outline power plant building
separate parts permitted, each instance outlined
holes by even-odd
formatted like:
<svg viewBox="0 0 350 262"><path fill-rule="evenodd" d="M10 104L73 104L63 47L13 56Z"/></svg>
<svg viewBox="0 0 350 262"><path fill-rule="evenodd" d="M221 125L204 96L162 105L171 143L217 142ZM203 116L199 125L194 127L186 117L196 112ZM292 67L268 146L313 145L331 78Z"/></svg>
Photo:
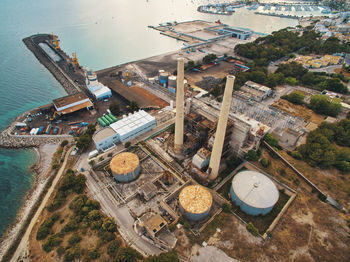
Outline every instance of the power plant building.
<svg viewBox="0 0 350 262"><path fill-rule="evenodd" d="M87 68L86 75L86 85L91 94L98 100L103 100L108 98L112 96L112 94L111 89L99 82L98 82L96 73L93 71Z"/></svg>
<svg viewBox="0 0 350 262"><path fill-rule="evenodd" d="M247 100L252 100L258 102L260 102L268 97L272 95L272 89L263 85L251 81L247 81L240 89L233 94Z"/></svg>
<svg viewBox="0 0 350 262"><path fill-rule="evenodd" d="M112 124L108 127L101 129L94 134L93 139L97 150L105 150L114 146L115 143L120 142L124 143L140 135L153 129L156 125L156 119L152 116L143 110L140 110Z"/></svg>
<svg viewBox="0 0 350 262"><path fill-rule="evenodd" d="M208 189L202 186L198 185L191 185L182 189L179 196L179 204L181 213L189 220L194 221L199 221L205 219L208 215L211 209L213 203L213 199L211 194Z"/></svg>
<svg viewBox="0 0 350 262"><path fill-rule="evenodd" d="M271 179L264 175L258 172L254 171L243 171L235 175L232 181L232 185L230 191L231 196L231 200L244 212L250 215L265 215L269 213L277 202L279 197L279 193L277 188Z"/></svg>
<svg viewBox="0 0 350 262"><path fill-rule="evenodd" d="M134 180L139 176L140 172L140 163L139 159L137 155L129 152L123 152L113 157L110 163L110 168L114 177L114 178L117 182L126 183L130 182Z"/></svg>

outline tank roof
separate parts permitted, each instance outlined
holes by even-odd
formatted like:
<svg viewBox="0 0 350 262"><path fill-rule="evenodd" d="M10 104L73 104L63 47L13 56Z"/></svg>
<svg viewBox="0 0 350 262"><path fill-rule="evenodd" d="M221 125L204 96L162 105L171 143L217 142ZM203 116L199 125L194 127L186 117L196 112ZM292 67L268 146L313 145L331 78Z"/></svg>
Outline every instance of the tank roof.
<svg viewBox="0 0 350 262"><path fill-rule="evenodd" d="M128 152L124 152L117 155L111 160L110 165L111 170L113 173L122 174L126 174L131 172L135 170L139 165L139 159L137 155L133 153Z"/></svg>
<svg viewBox="0 0 350 262"><path fill-rule="evenodd" d="M232 183L232 188L237 197L241 200L246 204L253 207L260 208L267 208L272 206L278 201L279 195L278 189L271 179L264 175L258 172L248 170L250 171L243 171L234 176Z"/></svg>
<svg viewBox="0 0 350 262"><path fill-rule="evenodd" d="M202 186L198 185L191 185L182 189L182 190L179 196L179 200L181 205L184 209L186 211L195 214L199 214L205 212L212 207L212 196L208 189Z"/></svg>

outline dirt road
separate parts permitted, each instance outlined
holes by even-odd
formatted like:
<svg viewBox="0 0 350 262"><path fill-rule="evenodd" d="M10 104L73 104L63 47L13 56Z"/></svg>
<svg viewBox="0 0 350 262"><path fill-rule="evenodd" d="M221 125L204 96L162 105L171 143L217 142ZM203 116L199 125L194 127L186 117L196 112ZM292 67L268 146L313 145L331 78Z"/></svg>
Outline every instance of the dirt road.
<svg viewBox="0 0 350 262"><path fill-rule="evenodd" d="M27 247L29 237L32 230L39 216L45 207L49 199L57 184L64 172L68 159L69 156L74 147L71 147L66 154L64 161L55 178L52 183L52 184L44 198L41 203L39 207L31 221L16 251L11 260L11 262L17 262L19 259L22 253Z"/></svg>

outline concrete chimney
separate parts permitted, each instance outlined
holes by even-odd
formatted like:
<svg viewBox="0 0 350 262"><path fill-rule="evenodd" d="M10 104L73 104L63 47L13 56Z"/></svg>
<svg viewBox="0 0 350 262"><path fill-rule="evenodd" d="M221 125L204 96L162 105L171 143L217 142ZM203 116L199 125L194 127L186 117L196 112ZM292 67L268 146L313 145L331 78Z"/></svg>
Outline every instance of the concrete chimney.
<svg viewBox="0 0 350 262"><path fill-rule="evenodd" d="M226 130L228 117L232 98L233 87L235 78L234 76L228 75L227 77L225 89L218 123L212 152L209 167L210 172L209 177L210 180L215 180L218 175L220 164L222 153L223 145L225 137Z"/></svg>
<svg viewBox="0 0 350 262"><path fill-rule="evenodd" d="M174 153L176 154L180 154L182 153L183 145L184 123L184 58L178 58L177 75L176 101L176 113L175 128L174 149Z"/></svg>

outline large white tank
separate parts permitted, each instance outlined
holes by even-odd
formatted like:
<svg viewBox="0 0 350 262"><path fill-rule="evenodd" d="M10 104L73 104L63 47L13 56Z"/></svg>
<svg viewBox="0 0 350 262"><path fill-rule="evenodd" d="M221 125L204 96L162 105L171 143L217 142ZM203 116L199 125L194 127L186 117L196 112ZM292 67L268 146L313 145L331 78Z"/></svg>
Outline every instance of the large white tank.
<svg viewBox="0 0 350 262"><path fill-rule="evenodd" d="M139 176L140 172L140 164L139 159L137 155L129 152L124 152L119 154L114 157L113 158L110 163L110 167L116 181L125 183L134 180Z"/></svg>
<svg viewBox="0 0 350 262"><path fill-rule="evenodd" d="M182 189L179 196L179 202L180 210L184 216L188 219L192 221L198 221L203 219L207 217L210 211L213 201L212 196L208 189L202 186L198 185L191 185Z"/></svg>
<svg viewBox="0 0 350 262"><path fill-rule="evenodd" d="M230 190L231 196L231 200L237 205L241 208L241 210L250 215L264 215L270 212L278 200L279 196L278 190L276 186L271 179L264 175L258 172L254 171L243 171L235 175L232 181L232 185Z"/></svg>
<svg viewBox="0 0 350 262"><path fill-rule="evenodd" d="M176 81L177 77L172 75L170 77L169 75L168 82L168 87L176 88Z"/></svg>

